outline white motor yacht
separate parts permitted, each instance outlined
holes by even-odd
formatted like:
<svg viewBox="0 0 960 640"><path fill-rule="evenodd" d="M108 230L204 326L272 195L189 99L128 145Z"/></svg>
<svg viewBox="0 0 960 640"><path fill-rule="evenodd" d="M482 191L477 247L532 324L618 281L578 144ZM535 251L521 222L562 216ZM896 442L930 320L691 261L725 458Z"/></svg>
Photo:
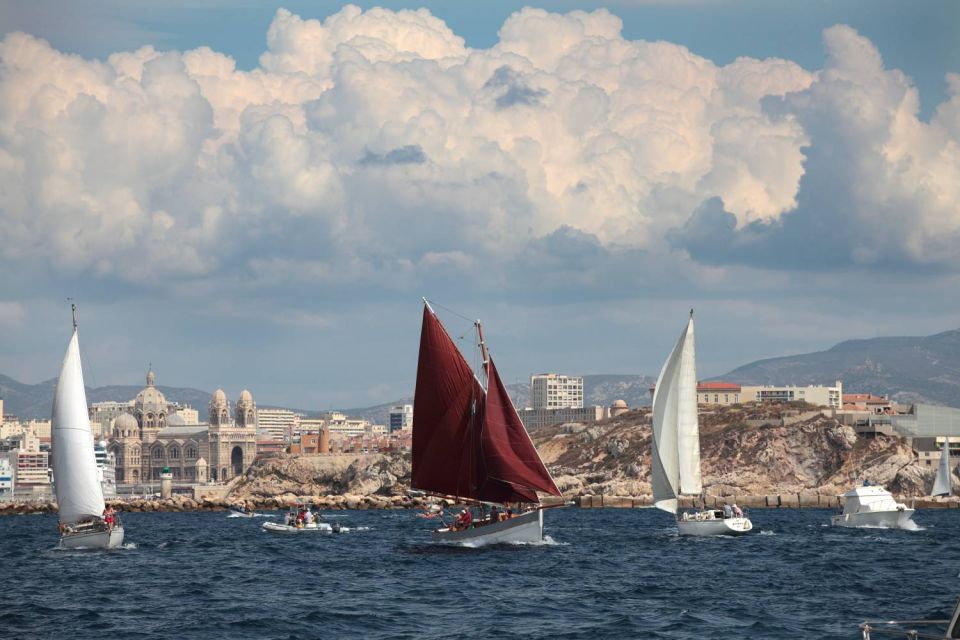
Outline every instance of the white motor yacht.
<svg viewBox="0 0 960 640"><path fill-rule="evenodd" d="M915 510L902 503L897 503L891 493L882 487L866 483L843 494L845 502L842 514L836 515L831 518L831 524L835 526L856 527L908 528L913 526L911 518Z"/></svg>

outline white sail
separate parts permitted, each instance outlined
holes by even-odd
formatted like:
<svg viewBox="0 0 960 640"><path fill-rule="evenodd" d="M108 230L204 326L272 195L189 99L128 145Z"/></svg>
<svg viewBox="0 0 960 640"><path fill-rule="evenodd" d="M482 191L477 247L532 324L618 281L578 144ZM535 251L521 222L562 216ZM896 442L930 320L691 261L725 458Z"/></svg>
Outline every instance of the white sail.
<svg viewBox="0 0 960 640"><path fill-rule="evenodd" d="M691 314L685 331L680 340L681 345L680 364L678 372L677 415L678 449L680 480L680 494L699 495L702 490L697 399L697 383L695 355L694 322Z"/></svg>
<svg viewBox="0 0 960 640"><path fill-rule="evenodd" d="M692 314L687 326L661 370L654 393L651 482L655 507L675 513L677 509L677 497L681 494L699 495L702 487L700 469L699 436L697 415L695 352Z"/></svg>
<svg viewBox="0 0 960 640"><path fill-rule="evenodd" d="M93 437L89 421L76 327L74 329L63 362L54 397L52 416L52 449L54 478L60 523L72 523L94 516L102 516L105 507L101 486L98 480Z"/></svg>
<svg viewBox="0 0 960 640"><path fill-rule="evenodd" d="M952 494L951 470L949 444L949 438L945 437L938 470L932 492L932 496L948 496Z"/></svg>

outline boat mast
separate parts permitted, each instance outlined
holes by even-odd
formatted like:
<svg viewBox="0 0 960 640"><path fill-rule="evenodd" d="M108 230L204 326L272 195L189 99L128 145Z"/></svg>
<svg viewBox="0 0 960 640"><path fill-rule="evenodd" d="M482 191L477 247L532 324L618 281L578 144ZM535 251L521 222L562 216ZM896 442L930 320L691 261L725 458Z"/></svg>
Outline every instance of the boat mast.
<svg viewBox="0 0 960 640"><path fill-rule="evenodd" d="M486 391L489 387L489 357L483 336L480 320L479 319L474 322L478 334L479 346L481 353L482 362L484 377L484 387Z"/></svg>

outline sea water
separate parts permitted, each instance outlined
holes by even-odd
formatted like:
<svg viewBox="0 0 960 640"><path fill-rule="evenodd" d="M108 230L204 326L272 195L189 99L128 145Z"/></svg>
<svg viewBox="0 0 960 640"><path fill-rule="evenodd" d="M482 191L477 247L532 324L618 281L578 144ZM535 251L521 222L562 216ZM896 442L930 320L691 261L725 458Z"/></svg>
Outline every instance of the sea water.
<svg viewBox="0 0 960 640"><path fill-rule="evenodd" d="M756 533L745 537L679 538L668 514L655 510L549 509L545 514L545 544L467 548L430 544L432 522L405 511L332 512L349 533L278 535L260 529L265 519L230 518L226 512L124 514L126 548L107 552L57 550L56 522L53 516L0 517L0 569L5 590L0 605L0 638L144 639L179 638L555 638L858 638L858 623L866 619L947 617L960 589L960 510L917 512L917 531L832 528L828 510L759 510L752 513Z"/></svg>

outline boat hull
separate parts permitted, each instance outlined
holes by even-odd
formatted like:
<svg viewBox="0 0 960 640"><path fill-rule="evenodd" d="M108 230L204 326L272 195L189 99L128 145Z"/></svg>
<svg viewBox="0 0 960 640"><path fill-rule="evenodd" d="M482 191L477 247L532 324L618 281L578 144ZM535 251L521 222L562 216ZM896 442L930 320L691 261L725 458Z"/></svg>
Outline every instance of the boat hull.
<svg viewBox="0 0 960 640"><path fill-rule="evenodd" d="M837 515L831 517L831 525L855 528L857 527L880 528L894 528L907 529L913 526L911 518L915 509L896 510L862 512Z"/></svg>
<svg viewBox="0 0 960 640"><path fill-rule="evenodd" d="M300 527L269 522L267 522L262 525L263 530L273 533L288 534L313 533L333 533L333 529L331 525L325 522L314 523Z"/></svg>
<svg viewBox="0 0 960 640"><path fill-rule="evenodd" d="M733 535L746 535L753 530L752 522L746 517L729 518L708 520L686 520L678 519L677 524L679 535L700 536Z"/></svg>
<svg viewBox="0 0 960 640"><path fill-rule="evenodd" d="M464 530L452 531L446 528L433 531L432 538L434 542L443 543L482 545L495 544L538 543L543 540L543 512L540 508L536 510L518 515L510 519Z"/></svg>
<svg viewBox="0 0 960 640"><path fill-rule="evenodd" d="M123 544L124 534L124 530L122 526L118 526L110 530L83 531L62 536L59 544L64 548L73 549L113 549L118 548Z"/></svg>
<svg viewBox="0 0 960 640"><path fill-rule="evenodd" d="M231 509L229 514L234 517L252 518L257 516L254 512L244 512L238 511Z"/></svg>

